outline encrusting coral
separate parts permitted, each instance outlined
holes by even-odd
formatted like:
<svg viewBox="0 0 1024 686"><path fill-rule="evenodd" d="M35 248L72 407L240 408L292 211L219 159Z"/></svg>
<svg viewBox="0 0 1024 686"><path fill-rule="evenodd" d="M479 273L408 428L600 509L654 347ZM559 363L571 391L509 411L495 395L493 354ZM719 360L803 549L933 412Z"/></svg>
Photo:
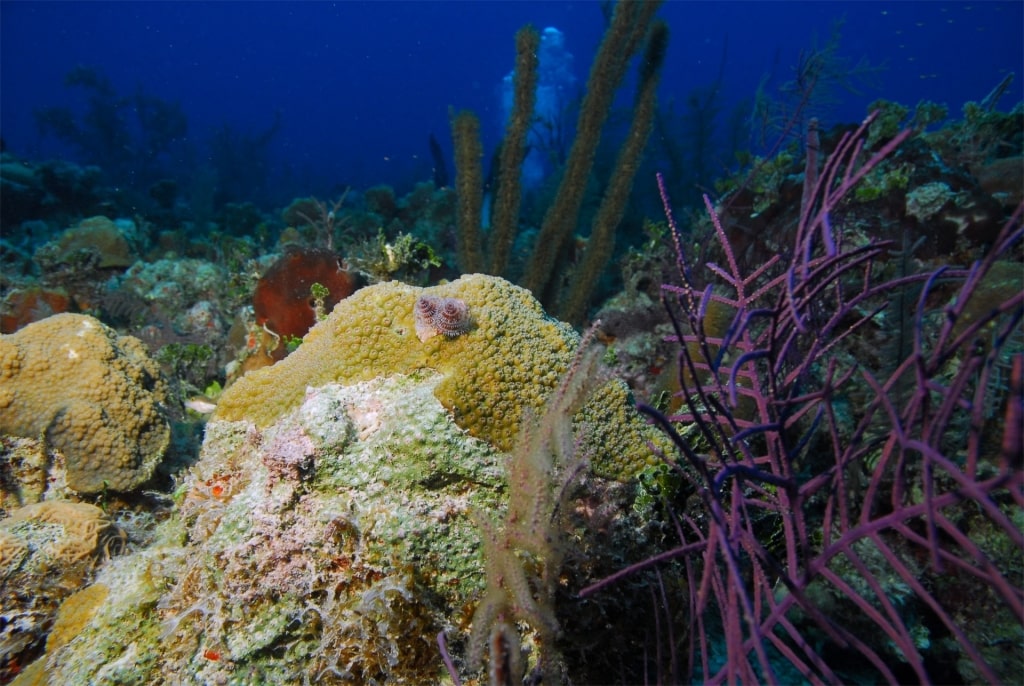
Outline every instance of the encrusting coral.
<svg viewBox="0 0 1024 686"><path fill-rule="evenodd" d="M40 650L62 602L87 582L99 558L116 550L123 542L122 534L101 509L93 505L63 501L45 501L14 509L0 523L0 607L3 620L0 624L0 683L17 671L12 666L24 664ZM55 646L62 638L58 635L52 639Z"/></svg>
<svg viewBox="0 0 1024 686"><path fill-rule="evenodd" d="M0 336L0 433L31 438L43 436L46 447L59 449L66 461L66 486L81 493L96 493L108 489L123 491L134 489L149 480L169 444L170 428L160 409L166 394L156 363L149 358L142 342L135 338L118 334L91 316L63 313L29 325L14 334Z"/></svg>
<svg viewBox="0 0 1024 686"><path fill-rule="evenodd" d="M183 480L177 496L181 506L160 528L153 546L110 560L95 581L112 591L92 616L74 627L79 634L45 656L38 672L50 683L440 684L443 667L435 641L443 629L455 644L464 644L475 605L484 592L486 563L482 535L471 513L501 513L506 507L508 488L502 462L509 458L456 426L436 395L445 378L438 372L423 370L350 384L325 383L305 390L297 407L257 428L251 421L209 421L201 456ZM564 578L573 586L650 549L654 537L630 507L631 490L617 481L586 477L584 502L564 491L556 494L574 555ZM579 608L563 597L555 608L567 626L600 624L586 633L588 642L601 637L633 655L637 645L621 638L622 628L637 620L629 609L592 604ZM631 605L647 610L631 596Z"/></svg>
<svg viewBox="0 0 1024 686"><path fill-rule="evenodd" d="M214 418L226 420L250 419L263 428L300 404L307 388L334 382L352 383L425 369L435 370L443 376L434 393L459 426L503 451L512 450L523 414L529 407L538 412L572 360L580 338L571 327L548 316L528 291L497 277L474 274L443 285L421 289L392 281L365 288L339 303L327 319L313 327L295 353L274 366L247 374L223 394ZM590 437L595 447L592 464L597 473L618 478L629 478L653 460L645 442L654 436L631 405L628 389L619 381L610 381L600 388L575 418L596 427ZM418 338L415 309L424 296L462 301L473 324L463 335Z"/></svg>
<svg viewBox="0 0 1024 686"><path fill-rule="evenodd" d="M249 374L227 390L207 427L202 452L174 496L179 505L147 548L112 559L95 578L110 595L71 623L57 645L28 669L48 683L438 683L443 667L435 642L439 630L464 646L475 609L485 591L487 561L476 513L523 512L508 495L518 469L502 470L502 462L520 459L522 451L501 455L520 441L522 419L540 416L572 362L581 340L571 328L546 316L530 293L499 278L476 275L427 290L389 282L357 291L314 328L296 352L273 367ZM545 604L560 627L593 626L584 642L565 643L566 662L582 670L581 643L612 641L621 651L611 661L636 653L636 643L621 640L622 628L636 621L637 598L581 607L561 591L649 551L657 532L630 506L634 491L623 481L644 466L651 434L634 409L624 384L588 375L590 397L559 414L558 427L579 450L579 468L562 475L531 464L524 495L539 481L555 479L541 507L558 502L558 551L572 550L571 560L546 559L550 585ZM414 308L423 297L458 303L473 324L458 336L435 335L422 342L415 333ZM554 655L555 632L540 636L534 626L522 638ZM549 528L529 526L529 534L547 535Z"/></svg>

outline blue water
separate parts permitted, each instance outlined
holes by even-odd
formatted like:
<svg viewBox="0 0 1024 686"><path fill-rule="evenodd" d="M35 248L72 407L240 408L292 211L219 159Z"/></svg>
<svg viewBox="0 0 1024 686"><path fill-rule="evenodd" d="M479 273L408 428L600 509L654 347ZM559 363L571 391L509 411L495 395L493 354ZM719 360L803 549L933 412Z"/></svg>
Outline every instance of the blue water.
<svg viewBox="0 0 1024 686"><path fill-rule="evenodd" d="M33 113L43 107L68 106L81 119L88 109L85 90L64 86L64 75L80 64L108 77L117 94L128 96L140 89L151 97L181 104L188 127L160 161L168 176L183 178L213 159L210 150L218 132L252 140L266 133L263 201L285 204L292 195L329 195L338 188L386 183L402 188L432 176L429 137L434 134L450 159L449 107L474 110L481 118L486 150L492 151L502 127L502 82L514 64L514 33L523 24L558 27L573 58L574 92L582 88L606 21L599 2L0 2L0 130L6 149L31 159L57 156L93 162L52 135L41 135ZM999 105L1006 110L1022 98L1024 2L667 2L660 12L672 31L659 102L680 109L694 89L716 84L721 128L738 103L749 102L764 78L770 91L791 78L802 51L826 44L837 19L844 18L838 55L852 65L863 59L874 68L869 78L854 83L858 92L836 91L836 100L818 112L825 125L861 120L868 102L884 97L912 106L923 98L946 104L956 114L965 101L981 99L1011 71L1018 75Z"/></svg>

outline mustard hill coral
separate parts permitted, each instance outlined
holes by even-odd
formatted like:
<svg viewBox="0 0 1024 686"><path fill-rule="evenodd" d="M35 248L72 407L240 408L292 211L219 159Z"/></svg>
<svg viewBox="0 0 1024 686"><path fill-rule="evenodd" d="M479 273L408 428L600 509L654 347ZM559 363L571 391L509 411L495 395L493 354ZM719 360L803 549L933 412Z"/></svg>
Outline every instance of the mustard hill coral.
<svg viewBox="0 0 1024 686"><path fill-rule="evenodd" d="M109 489L125 491L138 487L150 478L168 446L171 430L160 409L166 395L157 364L149 358L141 341L129 336L121 337L93 317L63 313L29 325L14 334L0 337L0 433L31 438L42 436L47 447L60 450L66 462L66 486L86 494Z"/></svg>
<svg viewBox="0 0 1024 686"><path fill-rule="evenodd" d="M443 376L434 393L459 426L505 452L513 448L525 409L540 410L571 361L580 338L570 326L547 316L529 292L500 278L476 274L436 287L422 289L391 281L362 289L338 304L329 317L312 328L297 351L276 365L248 374L224 392L214 418L226 420L250 419L263 428L300 404L308 387L319 387L331 382L352 383L425 369L435 370ZM621 382L611 381L601 388L576 418L593 426L593 467L597 472L622 478L634 475L652 458L645 442L652 436L631 404L628 391ZM422 341L418 338L415 311L423 296L461 301L472 315L473 328L458 337L434 336Z"/></svg>

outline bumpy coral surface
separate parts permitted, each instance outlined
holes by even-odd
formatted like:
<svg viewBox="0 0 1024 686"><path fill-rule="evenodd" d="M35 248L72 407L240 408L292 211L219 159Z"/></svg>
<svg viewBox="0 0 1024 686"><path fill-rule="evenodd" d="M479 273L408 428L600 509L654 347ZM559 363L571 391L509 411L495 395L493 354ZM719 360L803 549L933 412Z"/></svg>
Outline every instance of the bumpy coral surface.
<svg viewBox="0 0 1024 686"><path fill-rule="evenodd" d="M580 338L570 326L549 317L528 291L497 277L475 274L436 287L418 288L395 282L384 283L362 289L337 305L329 317L311 330L298 350L277 365L248 374L223 394L215 417L228 420L249 419L264 427L300 403L307 388L333 382L352 383L425 369L435 370L443 376L434 393L459 426L506 452L513 447L525 409L539 410L571 361ZM626 389L615 381L581 412L595 423L595 447L593 464L596 471L616 476L630 476L645 466L650 454L641 438L648 433L630 403ZM467 305L472 327L457 337L433 336L421 341L417 334L414 311L421 296L458 299Z"/></svg>
<svg viewBox="0 0 1024 686"><path fill-rule="evenodd" d="M0 624L0 683L5 683L17 670L13 665L23 665L39 651L61 602L87 581L98 558L120 545L119 533L102 510L92 505L62 501L45 501L12 510L7 518L0 520L0 606L3 620Z"/></svg>
<svg viewBox="0 0 1024 686"><path fill-rule="evenodd" d="M162 527L153 546L111 560L95 580L111 591L101 605L70 627L34 668L48 683L199 684L444 684L445 670L434 637L443 629L459 655L475 605L484 589L484 562L479 531L470 513L501 511L505 501L504 456L456 426L435 395L443 375L425 371L348 385L328 384L309 389L295 409L260 429L248 421L210 421L201 455L179 490L180 508ZM629 507L630 490L618 482L593 480L582 503L572 502L572 511L579 513L571 534L579 549L569 583L573 589L648 551L643 525ZM637 652L621 638L622 628L637 619L591 601L577 604L567 626L585 622L587 641L603 640L613 633L613 645Z"/></svg>
<svg viewBox="0 0 1024 686"><path fill-rule="evenodd" d="M0 336L0 433L31 438L42 436L47 446L60 450L66 461L66 484L75 491L93 493L108 489L127 491L149 480L168 446L171 431L159 408L166 396L157 366L148 356L142 342L132 337L121 337L93 317L63 313L32 324L11 335Z"/></svg>

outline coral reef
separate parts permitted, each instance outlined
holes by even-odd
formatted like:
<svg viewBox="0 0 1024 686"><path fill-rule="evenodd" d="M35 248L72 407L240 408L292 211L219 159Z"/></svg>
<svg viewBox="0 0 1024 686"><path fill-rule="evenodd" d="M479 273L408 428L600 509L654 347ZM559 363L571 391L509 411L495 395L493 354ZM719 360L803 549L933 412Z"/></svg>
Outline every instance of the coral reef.
<svg viewBox="0 0 1024 686"><path fill-rule="evenodd" d="M423 369L437 370L444 376L435 393L460 427L506 451L513 447L523 414L529 407L539 411L570 363L579 338L568 325L548 318L530 293L501 279L478 274L466 276L448 284L422 289L396 283L384 283L362 289L337 305L328 318L311 329L300 348L279 364L247 374L222 394L215 417L227 420L249 419L265 427L300 403L307 387L332 382L350 383ZM627 391L621 382L609 381L583 409L579 419L594 423L595 467L602 474L627 477L642 469L649 459L644 438L652 436L633 409ZM473 319L473 329L458 337L434 336L422 342L417 338L414 311L418 299L425 295L463 300Z"/></svg>
<svg viewBox="0 0 1024 686"><path fill-rule="evenodd" d="M16 436L43 437L48 448L58 449L65 459L67 488L84 493L96 493L107 489L127 491L138 487L150 478L168 446L170 430L160 408L165 399L165 388L158 369L137 338L121 337L93 317L63 313L26 326L15 334L0 336L0 432Z"/></svg>
<svg viewBox="0 0 1024 686"><path fill-rule="evenodd" d="M99 182L102 172L98 167L92 166L84 168L63 160L54 160L39 162L24 160L8 152L0 152L0 194L5 200L0 206L0 228L7 234L12 233L24 223L35 223L41 220L52 220L63 224L73 217L96 215L101 205Z"/></svg>
<svg viewBox="0 0 1024 686"><path fill-rule="evenodd" d="M698 265L684 250L664 194L676 252L678 283L663 286L679 352L679 409L670 414L642 405L673 439L677 453L665 461L685 487L673 504L680 526L677 546L612 578L676 558L686 565L691 584L687 606L694 632L680 681L774 682L999 683L1014 679L1022 669L1021 506L1024 501L1021 418L1024 413L1024 354L1020 345L1024 298L1019 286L1022 206L1010 216L992 244L969 268L943 267L933 271L894 274L886 255L893 243L858 236L845 212L859 182L911 137L904 130L867 158L862 143L876 114L854 131L843 136L813 182L805 185L800 220L787 248L766 261L737 252L708 197L704 197L723 262ZM1012 262L1018 277L1016 289L1003 280ZM733 314L720 329L715 305ZM581 591L586 598L609 583L610 578ZM916 307L901 306L910 290Z"/></svg>
<svg viewBox="0 0 1024 686"><path fill-rule="evenodd" d="M786 131L704 218L635 225L654 197L631 185L651 165L694 163L676 188L708 188L719 137L722 78L689 98L692 149L645 156L652 121L662 138L680 137L654 100L668 35L655 1L604 3L607 28L585 93L562 92L558 120L536 116L538 33L528 26L516 34L515 107L489 175L476 116L452 115L458 189L445 187L443 150L431 135L435 179L402 196L388 185L284 201L298 175L268 186L268 160L283 121L249 134L227 122L214 136L203 168L185 153L181 109L145 94L122 98L102 74L80 67L68 77L87 97L84 121L63 108L37 112L42 128L106 167L26 161L0 150L0 334L0 373L0 683L147 684L448 683L577 683L1006 681L1021 673L1024 377L1021 215L1024 108L996 113L993 102L967 103L962 121L936 128L945 108L880 102L862 127L817 121L827 90L871 65L842 64L834 40L802 55L785 105L743 115ZM575 333L611 281L606 263L624 250L623 292L608 300L588 335ZM520 187L528 154L545 152L558 169L543 188ZM620 82L637 91L632 111L614 114ZM749 139L737 118L730 153ZM523 280L531 290L457 266Z"/></svg>
<svg viewBox="0 0 1024 686"><path fill-rule="evenodd" d="M138 258L136 250L132 243L138 244L137 229L131 220L119 220L115 222L104 216L98 216L85 219L63 233L51 244L41 247L35 258L44 268L51 268L56 265L88 262L101 269L131 266Z"/></svg>
<svg viewBox="0 0 1024 686"><path fill-rule="evenodd" d="M438 683L444 669L433 639L442 629L464 644L473 608L484 591L484 562L480 535L471 512L496 513L504 508L506 486L501 453L457 427L436 396L444 376L423 370L346 385L327 383L307 390L297 407L260 428L248 421L210 421L200 459L190 470L178 492L179 508L148 548L112 560L95 579L112 592L73 627L79 634L46 654L35 670L52 683L231 683ZM578 514L585 505L564 491L555 497L563 504L576 557L573 564L610 569L616 560L644 549L643 523L630 510L631 490L590 482L607 506L599 516ZM633 614L609 615L596 631L624 646L619 634ZM565 413L561 427L572 431Z"/></svg>
<svg viewBox="0 0 1024 686"><path fill-rule="evenodd" d="M90 504L61 501L45 501L14 509L0 523L0 604L3 621L0 625L0 682L15 673L38 653L49 632L52 644L61 641L61 636L50 632L58 608L64 600L88 581L98 560L116 550L123 542L123 536L101 509Z"/></svg>

